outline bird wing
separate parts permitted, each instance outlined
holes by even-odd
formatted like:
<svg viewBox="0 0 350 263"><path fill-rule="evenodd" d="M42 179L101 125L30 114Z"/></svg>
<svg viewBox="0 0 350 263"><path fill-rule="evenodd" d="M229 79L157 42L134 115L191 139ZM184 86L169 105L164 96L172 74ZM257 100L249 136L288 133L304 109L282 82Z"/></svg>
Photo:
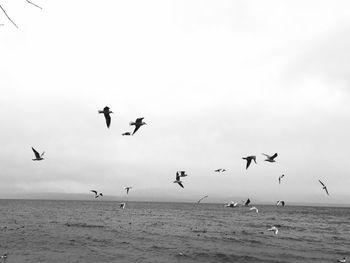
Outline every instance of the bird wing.
<svg viewBox="0 0 350 263"><path fill-rule="evenodd" d="M106 124L109 129L111 122L111 118L109 113L108 112L104 112L104 116L106 120Z"/></svg>
<svg viewBox="0 0 350 263"><path fill-rule="evenodd" d="M324 185L325 187L324 183L319 180L319 181L323 187Z"/></svg>
<svg viewBox="0 0 350 263"><path fill-rule="evenodd" d="M207 195L203 197L196 202L198 203L204 199L208 197Z"/></svg>
<svg viewBox="0 0 350 263"><path fill-rule="evenodd" d="M252 156L252 158L257 165L256 159L256 156Z"/></svg>
<svg viewBox="0 0 350 263"><path fill-rule="evenodd" d="M178 172L176 172L176 181L179 181L180 180L180 176Z"/></svg>
<svg viewBox="0 0 350 263"><path fill-rule="evenodd" d="M327 194L328 196L329 194L326 186L325 188L324 188Z"/></svg>
<svg viewBox="0 0 350 263"><path fill-rule="evenodd" d="M180 185L183 189L184 187L181 182L178 182L179 186Z"/></svg>
<svg viewBox="0 0 350 263"><path fill-rule="evenodd" d="M213 171L217 172L220 172L222 170L220 169L218 169Z"/></svg>
<svg viewBox="0 0 350 263"><path fill-rule="evenodd" d="M46 151L42 152L41 157L43 157L45 153L45 152Z"/></svg>
<svg viewBox="0 0 350 263"><path fill-rule="evenodd" d="M36 158L40 158L40 154L32 147L32 149L34 153Z"/></svg>
<svg viewBox="0 0 350 263"><path fill-rule="evenodd" d="M278 178L279 184L281 183L281 177Z"/></svg>
<svg viewBox="0 0 350 263"><path fill-rule="evenodd" d="M264 153L261 154L264 155L268 158L270 158L270 156Z"/></svg>
<svg viewBox="0 0 350 263"><path fill-rule="evenodd" d="M130 189L131 188L126 188L127 192L127 195L128 193Z"/></svg>
<svg viewBox="0 0 350 263"><path fill-rule="evenodd" d="M95 190L89 190L94 193L96 194L94 195L97 195L97 191Z"/></svg>
<svg viewBox="0 0 350 263"><path fill-rule="evenodd" d="M142 126L140 124L136 122L135 124L135 128L132 134L132 136L135 132L136 134L136 131Z"/></svg>
<svg viewBox="0 0 350 263"><path fill-rule="evenodd" d="M276 152L272 157L271 155L271 159L273 159L277 157L278 155Z"/></svg>
<svg viewBox="0 0 350 263"><path fill-rule="evenodd" d="M247 160L246 169L248 169L249 165L250 167L251 161L253 159L248 158Z"/></svg>

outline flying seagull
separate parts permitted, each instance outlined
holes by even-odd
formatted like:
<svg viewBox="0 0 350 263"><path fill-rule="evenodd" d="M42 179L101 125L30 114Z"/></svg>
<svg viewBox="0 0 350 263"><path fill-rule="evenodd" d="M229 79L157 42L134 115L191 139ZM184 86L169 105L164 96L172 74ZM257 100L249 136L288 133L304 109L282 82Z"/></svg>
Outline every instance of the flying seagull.
<svg viewBox="0 0 350 263"><path fill-rule="evenodd" d="M257 214L259 211L259 210L254 206L249 209L250 210L255 210Z"/></svg>
<svg viewBox="0 0 350 263"><path fill-rule="evenodd" d="M270 156L264 153L261 153L267 157L268 158L264 160L270 162L275 162L275 160L274 160L278 155L276 152L274 155Z"/></svg>
<svg viewBox="0 0 350 263"><path fill-rule="evenodd" d="M207 195L203 197L197 201L197 205L198 204L204 199L208 197L208 195Z"/></svg>
<svg viewBox="0 0 350 263"><path fill-rule="evenodd" d="M35 159L31 159L34 161L39 161L45 159L43 157L45 152L42 152L41 155L32 147L32 149L35 155Z"/></svg>
<svg viewBox="0 0 350 263"><path fill-rule="evenodd" d="M184 177L188 176L185 171L180 171L180 175L178 176L183 177Z"/></svg>
<svg viewBox="0 0 350 263"><path fill-rule="evenodd" d="M278 228L274 226L269 229L267 230L270 231L274 231L274 234L277 235L278 233Z"/></svg>
<svg viewBox="0 0 350 263"><path fill-rule="evenodd" d="M214 172L220 173L221 172L222 173L226 171L226 169L223 169L222 168L214 170Z"/></svg>
<svg viewBox="0 0 350 263"><path fill-rule="evenodd" d="M285 206L285 202L282 200L280 200L276 202L276 206L280 205L280 204L284 207Z"/></svg>
<svg viewBox="0 0 350 263"><path fill-rule="evenodd" d="M256 156L249 156L241 158L247 161L246 166L246 168L247 170L250 165L252 160L254 160L255 164L256 162Z"/></svg>
<svg viewBox="0 0 350 263"><path fill-rule="evenodd" d="M102 111L100 110L99 109L98 113L103 113L106 121L107 128L109 128L111 123L111 120L110 113L113 113L107 105Z"/></svg>
<svg viewBox="0 0 350 263"><path fill-rule="evenodd" d="M175 179L174 183L178 183L183 189L185 187L182 185L182 181L180 180L180 176L178 172L176 172L176 181Z"/></svg>
<svg viewBox="0 0 350 263"><path fill-rule="evenodd" d="M95 193L95 198L99 198L97 197L102 196L104 195L101 193L97 194L99 193L95 190L89 190L94 193Z"/></svg>
<svg viewBox="0 0 350 263"><path fill-rule="evenodd" d="M279 176L278 180L280 185L281 182L281 180L284 176L284 175L283 173L281 176Z"/></svg>
<svg viewBox="0 0 350 263"><path fill-rule="evenodd" d="M133 188L130 186L126 187L123 188L126 190L126 191L128 195L129 190Z"/></svg>
<svg viewBox="0 0 350 263"><path fill-rule="evenodd" d="M126 203L120 203L119 207L120 205L120 208L125 209L126 205Z"/></svg>
<svg viewBox="0 0 350 263"><path fill-rule="evenodd" d="M135 122L131 122L129 123L131 127L133 124L135 127L134 131L133 131L132 135L134 135L137 130L143 125L146 125L145 121L144 123L143 120L145 118L141 117L143 118L137 118Z"/></svg>
<svg viewBox="0 0 350 263"><path fill-rule="evenodd" d="M342 258L344 259L338 259L337 262L344 263L346 263L346 257Z"/></svg>
<svg viewBox="0 0 350 263"><path fill-rule="evenodd" d="M324 183L319 180L319 181L323 187L322 187L326 192L328 196L329 194L327 188L324 184Z"/></svg>
<svg viewBox="0 0 350 263"><path fill-rule="evenodd" d="M132 134L129 132L125 132L121 135L126 136L130 136Z"/></svg>

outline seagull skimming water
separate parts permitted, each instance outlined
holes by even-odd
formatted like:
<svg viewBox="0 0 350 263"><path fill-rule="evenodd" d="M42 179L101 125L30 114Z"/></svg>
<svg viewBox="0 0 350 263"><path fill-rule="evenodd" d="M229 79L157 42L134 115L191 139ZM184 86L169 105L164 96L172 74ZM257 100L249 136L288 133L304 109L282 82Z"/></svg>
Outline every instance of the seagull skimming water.
<svg viewBox="0 0 350 263"><path fill-rule="evenodd" d="M284 207L285 206L285 202L282 200L280 200L276 202L276 206L280 205L280 204Z"/></svg>
<svg viewBox="0 0 350 263"><path fill-rule="evenodd" d="M278 228L274 226L269 229L267 230L270 231L274 231L274 234L277 235L278 233Z"/></svg>
<svg viewBox="0 0 350 263"><path fill-rule="evenodd" d="M255 210L257 214L259 211L259 210L254 206L249 209L250 210Z"/></svg>

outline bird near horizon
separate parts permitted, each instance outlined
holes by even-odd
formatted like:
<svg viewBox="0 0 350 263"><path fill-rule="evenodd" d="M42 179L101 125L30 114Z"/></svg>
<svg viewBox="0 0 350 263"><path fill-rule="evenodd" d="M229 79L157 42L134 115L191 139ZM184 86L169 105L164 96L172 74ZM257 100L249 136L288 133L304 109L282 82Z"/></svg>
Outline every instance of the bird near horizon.
<svg viewBox="0 0 350 263"><path fill-rule="evenodd" d="M214 172L221 173L225 172L227 170L225 169L220 168L215 170L214 171Z"/></svg>
<svg viewBox="0 0 350 263"><path fill-rule="evenodd" d="M319 180L319 181L323 187L321 188L324 189L326 192L328 196L329 194L328 189L327 188L323 182Z"/></svg>
<svg viewBox="0 0 350 263"><path fill-rule="evenodd" d="M101 114L102 112L104 115L107 127L108 129L110 126L111 122L111 118L110 114L113 113L107 105L102 111L100 110L97 112Z"/></svg>
<svg viewBox="0 0 350 263"><path fill-rule="evenodd" d="M126 132L122 133L122 136L130 136L132 134L129 132Z"/></svg>
<svg viewBox="0 0 350 263"><path fill-rule="evenodd" d="M248 206L250 203L251 202L249 198L245 201L244 206Z"/></svg>
<svg viewBox="0 0 350 263"><path fill-rule="evenodd" d="M259 210L254 206L249 209L250 211L255 210L256 213L259 213Z"/></svg>
<svg viewBox="0 0 350 263"><path fill-rule="evenodd" d="M144 117L140 118L137 118L135 122L131 122L129 123L131 127L132 126L134 125L135 127L133 132L132 135L134 135L139 128L144 125L146 125L145 121L144 123L143 121Z"/></svg>
<svg viewBox="0 0 350 263"><path fill-rule="evenodd" d="M119 206L121 209L125 209L126 205L126 203L120 203Z"/></svg>
<svg viewBox="0 0 350 263"><path fill-rule="evenodd" d="M276 202L276 206L282 205L284 208L285 204L285 201L281 200L279 200Z"/></svg>
<svg viewBox="0 0 350 263"><path fill-rule="evenodd" d="M263 161L271 162L275 162L275 160L274 160L278 155L276 152L275 154L271 156L264 153L261 153L266 156L266 159Z"/></svg>
<svg viewBox="0 0 350 263"><path fill-rule="evenodd" d="M95 198L97 198L101 196L102 198L103 196L103 194L101 193L99 193L95 190L89 190L95 194Z"/></svg>
<svg viewBox="0 0 350 263"><path fill-rule="evenodd" d="M279 180L279 184L281 184L281 180L284 176L284 175L283 173L280 177L279 175L278 182Z"/></svg>
<svg viewBox="0 0 350 263"><path fill-rule="evenodd" d="M43 157L45 153L46 152L41 152L43 153L39 154L39 152L38 152L32 147L31 147L35 155L35 159L31 159L34 161L39 161L44 159Z"/></svg>
<svg viewBox="0 0 350 263"><path fill-rule="evenodd" d="M278 233L278 228L275 226L274 226L269 229L267 230L269 231L273 231L276 236Z"/></svg>
<svg viewBox="0 0 350 263"><path fill-rule="evenodd" d="M239 202L231 201L229 202L225 204L224 203L225 207L229 207L232 208L237 207L238 203Z"/></svg>
<svg viewBox="0 0 350 263"><path fill-rule="evenodd" d="M346 263L346 257L343 257L343 259L338 259L337 262L344 263Z"/></svg>
<svg viewBox="0 0 350 263"><path fill-rule="evenodd" d="M176 180L173 182L179 184L183 189L184 187L181 180L180 181L180 177L179 172L176 172Z"/></svg>
<svg viewBox="0 0 350 263"><path fill-rule="evenodd" d="M247 161L246 166L246 171L250 165L253 159L256 164L257 164L256 160L256 156L246 156L248 157L243 157L241 158Z"/></svg>
<svg viewBox="0 0 350 263"><path fill-rule="evenodd" d="M127 194L128 194L130 189L132 189L132 187L130 186L126 187L123 188L125 189Z"/></svg>

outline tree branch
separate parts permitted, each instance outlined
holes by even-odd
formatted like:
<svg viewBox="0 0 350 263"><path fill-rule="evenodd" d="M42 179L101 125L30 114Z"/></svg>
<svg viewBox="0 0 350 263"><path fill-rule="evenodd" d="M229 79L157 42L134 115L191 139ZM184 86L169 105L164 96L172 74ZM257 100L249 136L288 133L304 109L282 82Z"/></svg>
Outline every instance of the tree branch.
<svg viewBox="0 0 350 263"><path fill-rule="evenodd" d="M1 10L3 11L6 16L13 24L17 29L18 27L14 22L7 14L3 7L0 5Z"/></svg>
<svg viewBox="0 0 350 263"><path fill-rule="evenodd" d="M41 9L43 8L39 6L32 2L28 0L25 1L30 4L31 4L36 7L40 9Z"/></svg>

